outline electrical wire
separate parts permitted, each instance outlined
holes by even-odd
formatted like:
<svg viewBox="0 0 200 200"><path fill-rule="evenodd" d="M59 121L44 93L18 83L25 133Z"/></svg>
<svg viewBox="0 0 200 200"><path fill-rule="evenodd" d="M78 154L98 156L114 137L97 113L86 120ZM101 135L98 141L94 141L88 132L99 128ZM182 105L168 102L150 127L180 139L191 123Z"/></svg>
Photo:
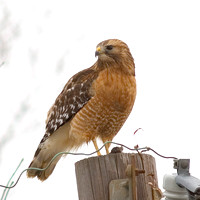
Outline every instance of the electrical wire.
<svg viewBox="0 0 200 200"><path fill-rule="evenodd" d="M0 187L6 188L9 189L14 188L18 183L22 175L25 171L32 170L44 171L45 170L49 167L56 157L57 157L61 155L78 155L89 156L94 154L100 151L106 144L111 143L117 145L118 145L127 149L131 151L137 151L137 152L141 151L141 153L148 151L151 151L157 155L163 158L168 159L177 159L176 157L172 157L164 156L160 154L153 149L149 147L135 148L131 148L127 146L120 143L115 142L107 141L98 150L91 153L80 153L64 152L60 152L55 155L51 160L46 167L42 169L38 168L28 168L23 170L20 174L18 178L15 183L15 184L8 186L8 183L5 187L5 185L0 185ZM11 179L13 177L12 175ZM10 178L9 182L11 180Z"/></svg>
<svg viewBox="0 0 200 200"><path fill-rule="evenodd" d="M10 178L6 186L7 187L3 187L5 188L2 195L1 200L3 200L4 194L5 196L4 200L6 200L7 197L10 189L11 189L14 182L12 180L11 185L10 182L11 181L13 177L16 173L22 163L24 159L22 159L14 172ZM9 185L10 183L10 186L7 185ZM7 193L6 191L7 189ZM5 194L6 192L6 196Z"/></svg>

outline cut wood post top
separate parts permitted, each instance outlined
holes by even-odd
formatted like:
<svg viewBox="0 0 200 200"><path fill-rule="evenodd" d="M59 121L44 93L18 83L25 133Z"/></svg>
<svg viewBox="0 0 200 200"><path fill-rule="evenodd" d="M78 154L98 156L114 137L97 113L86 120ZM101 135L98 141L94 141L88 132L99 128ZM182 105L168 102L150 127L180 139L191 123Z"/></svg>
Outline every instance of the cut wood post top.
<svg viewBox="0 0 200 200"><path fill-rule="evenodd" d="M140 153L133 154L131 153L112 153L102 156L90 157L79 161L75 163L75 167L79 197L79 200L109 200L109 185L112 180L129 178L126 171L129 165L134 166L136 177L137 195L140 200L152 200L152 187L147 183L157 184L157 177L155 161L154 157L148 154Z"/></svg>

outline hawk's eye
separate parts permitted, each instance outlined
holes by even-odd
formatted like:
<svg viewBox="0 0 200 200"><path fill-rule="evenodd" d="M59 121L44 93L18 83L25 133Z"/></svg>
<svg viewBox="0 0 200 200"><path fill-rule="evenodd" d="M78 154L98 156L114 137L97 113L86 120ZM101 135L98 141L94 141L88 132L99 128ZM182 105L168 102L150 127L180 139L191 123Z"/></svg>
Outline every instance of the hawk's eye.
<svg viewBox="0 0 200 200"><path fill-rule="evenodd" d="M111 45L107 45L106 48L108 50L112 50L113 48L113 46Z"/></svg>

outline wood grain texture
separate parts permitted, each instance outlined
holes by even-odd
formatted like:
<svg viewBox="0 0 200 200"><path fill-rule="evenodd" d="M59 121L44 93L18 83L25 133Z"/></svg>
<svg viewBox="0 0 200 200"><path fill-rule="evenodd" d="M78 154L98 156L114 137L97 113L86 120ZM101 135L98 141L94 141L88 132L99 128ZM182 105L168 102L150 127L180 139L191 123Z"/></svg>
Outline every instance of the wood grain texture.
<svg viewBox="0 0 200 200"><path fill-rule="evenodd" d="M119 153L114 154L110 154L104 156L92 157L78 161L75 165L77 184L79 200L109 200L109 184L111 180L128 178L126 174L126 169L128 165L133 163L133 159L135 160L135 164L134 169L143 169L143 165L144 167L145 173L140 173L136 176L137 194L138 200L152 200L152 190L148 183L150 182L157 185L157 176L156 172L155 159L151 155L145 154L140 154Z"/></svg>

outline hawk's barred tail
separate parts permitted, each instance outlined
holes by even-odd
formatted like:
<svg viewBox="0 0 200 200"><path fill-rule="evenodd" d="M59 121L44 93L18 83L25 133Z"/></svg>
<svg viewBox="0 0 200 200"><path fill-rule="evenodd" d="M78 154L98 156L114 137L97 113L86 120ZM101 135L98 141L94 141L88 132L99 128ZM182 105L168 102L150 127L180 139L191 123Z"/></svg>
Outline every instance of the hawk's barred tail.
<svg viewBox="0 0 200 200"><path fill-rule="evenodd" d="M33 160L30 165L29 168L38 168L42 169L46 168L51 161L52 159L57 153L65 151L70 151L76 149L82 145L85 141L84 137L80 139L79 140L72 135L69 134L70 130L70 125L71 124L67 123L66 124L62 126L57 130L55 132L52 136L48 138L41 144L39 146L33 159ZM29 170L27 171L27 175L30 179L31 178L37 177L39 180L43 181L47 179L52 173L57 163L61 157L63 155L59 155L59 156L55 158L48 168L44 170Z"/></svg>
<svg viewBox="0 0 200 200"><path fill-rule="evenodd" d="M27 176L28 178L32 178L36 177L40 180L43 181L47 179L52 173L57 163L61 157L61 155L58 155L60 156L56 157L46 170L28 170L27 172ZM51 161L53 157L52 155L51 157L50 157L45 161L41 162L37 159L39 158L34 158L29 167L30 168L38 168L42 169L46 168Z"/></svg>

